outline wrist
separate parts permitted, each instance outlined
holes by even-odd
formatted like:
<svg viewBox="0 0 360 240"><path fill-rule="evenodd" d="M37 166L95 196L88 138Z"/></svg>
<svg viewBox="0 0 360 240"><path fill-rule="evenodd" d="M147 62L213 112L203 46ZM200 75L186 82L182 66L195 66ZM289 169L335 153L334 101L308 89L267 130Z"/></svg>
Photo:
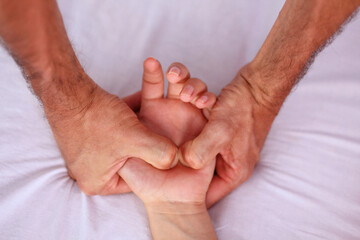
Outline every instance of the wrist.
<svg viewBox="0 0 360 240"><path fill-rule="evenodd" d="M239 112L237 122L241 125L254 126L253 130L256 142L256 144L260 150L263 145L272 123L279 111L287 95L276 94L276 90L269 88L265 85L263 83L258 74L250 63L240 70L235 78L224 90L228 89L232 91L226 91L233 94L233 109L235 109Z"/></svg>
<svg viewBox="0 0 360 240"><path fill-rule="evenodd" d="M89 77L87 75L79 64L74 64L69 61L65 61L63 62L53 62L45 66L40 68L38 72L32 76L29 80L35 94L38 96L42 103L47 117L56 115L57 118L61 118L84 110L88 106L89 106L97 91L98 87L94 81Z"/></svg>
<svg viewBox="0 0 360 240"><path fill-rule="evenodd" d="M290 92L292 87L285 84L279 80L277 76L270 73L263 72L261 67L254 62L250 62L239 71L235 80L238 84L243 85L247 89L254 101L257 105L266 109L273 114L277 115L283 103Z"/></svg>
<svg viewBox="0 0 360 240"><path fill-rule="evenodd" d="M207 210L205 202L192 203L176 202L145 202L144 204L149 215L153 214L162 215L190 215L202 213L207 212Z"/></svg>
<svg viewBox="0 0 360 240"><path fill-rule="evenodd" d="M149 219L151 231L154 239L182 239L180 240L189 239L205 239L203 240L217 239L211 220L206 208L205 203L171 203L167 202L165 203L145 203Z"/></svg>

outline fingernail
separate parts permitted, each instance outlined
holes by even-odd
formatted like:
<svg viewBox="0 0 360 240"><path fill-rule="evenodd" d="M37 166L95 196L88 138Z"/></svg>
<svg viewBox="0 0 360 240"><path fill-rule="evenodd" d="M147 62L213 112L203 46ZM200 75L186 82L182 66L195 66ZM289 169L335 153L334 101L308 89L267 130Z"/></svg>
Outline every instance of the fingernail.
<svg viewBox="0 0 360 240"><path fill-rule="evenodd" d="M179 76L181 72L180 68L179 68L175 66L174 66L170 68L168 73L175 74L178 76Z"/></svg>
<svg viewBox="0 0 360 240"><path fill-rule="evenodd" d="M191 96L193 94L194 90L194 88L190 85L188 85L182 90L181 95Z"/></svg>
<svg viewBox="0 0 360 240"><path fill-rule="evenodd" d="M152 57L147 57L149 58L146 58L144 62L151 61L155 61L159 62L156 58Z"/></svg>
<svg viewBox="0 0 360 240"><path fill-rule="evenodd" d="M208 101L208 97L206 96L202 96L201 99L200 97L198 101L203 104L204 104Z"/></svg>

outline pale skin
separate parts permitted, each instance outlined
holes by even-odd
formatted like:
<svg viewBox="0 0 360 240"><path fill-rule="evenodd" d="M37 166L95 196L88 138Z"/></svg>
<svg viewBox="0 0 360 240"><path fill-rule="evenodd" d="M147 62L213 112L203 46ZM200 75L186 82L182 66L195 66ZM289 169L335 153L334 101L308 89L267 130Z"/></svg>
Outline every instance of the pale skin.
<svg viewBox="0 0 360 240"><path fill-rule="evenodd" d="M202 169L197 170L186 167L179 163L176 167L169 170L160 170L139 159L133 158L128 160L118 173L127 182L129 186L143 201L149 217L152 234L154 239L217 239L208 214L205 201L207 190L213 176L215 165L215 159ZM150 129L161 135L173 140L176 145L180 145L196 136L202 129L207 121L201 110L207 109L209 113L216 99L214 93L207 92L206 85L199 79L191 78L187 68L179 63L172 64L166 74L169 81L169 86L166 99L164 95L164 78L160 64L155 59L149 58L144 63L143 87L141 92L141 105L138 115L141 122ZM134 108L140 102L134 98L129 102ZM185 89L194 89L192 94L187 94ZM170 72L175 69L177 73Z"/></svg>

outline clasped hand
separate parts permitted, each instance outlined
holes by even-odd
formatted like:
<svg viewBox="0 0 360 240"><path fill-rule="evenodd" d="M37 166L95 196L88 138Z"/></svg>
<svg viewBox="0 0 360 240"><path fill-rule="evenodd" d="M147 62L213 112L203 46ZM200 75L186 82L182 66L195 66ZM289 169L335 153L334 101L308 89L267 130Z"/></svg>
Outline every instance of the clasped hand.
<svg viewBox="0 0 360 240"><path fill-rule="evenodd" d="M108 93L95 84L90 92L87 104L70 116L62 116L60 120L52 121L52 117L47 115L55 137L65 160L69 173L77 182L82 191L90 195L97 194L105 195L133 191L144 201L168 201L203 202L209 207L229 193L250 176L259 156L260 150L275 115L265 103L262 96L257 94L254 87L250 87L247 77L249 72L246 67L241 70L234 80L223 89L217 101L215 95L207 91L205 83L196 78L191 78L188 69L180 63L172 63L166 74L169 84L166 98L164 98L164 77L160 62L150 57L144 62L142 91L122 99Z"/></svg>

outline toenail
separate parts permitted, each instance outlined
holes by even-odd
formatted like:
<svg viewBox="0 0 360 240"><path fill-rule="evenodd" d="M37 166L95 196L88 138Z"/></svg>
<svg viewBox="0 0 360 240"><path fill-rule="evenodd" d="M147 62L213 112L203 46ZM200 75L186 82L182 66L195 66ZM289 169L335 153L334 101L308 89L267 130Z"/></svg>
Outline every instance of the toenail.
<svg viewBox="0 0 360 240"><path fill-rule="evenodd" d="M181 93L181 95L191 96L193 94L194 90L194 89L191 85L187 85L183 90Z"/></svg>
<svg viewBox="0 0 360 240"><path fill-rule="evenodd" d="M179 76L181 71L180 68L179 68L175 66L174 66L170 68L169 73L173 74L177 74L175 75Z"/></svg>

